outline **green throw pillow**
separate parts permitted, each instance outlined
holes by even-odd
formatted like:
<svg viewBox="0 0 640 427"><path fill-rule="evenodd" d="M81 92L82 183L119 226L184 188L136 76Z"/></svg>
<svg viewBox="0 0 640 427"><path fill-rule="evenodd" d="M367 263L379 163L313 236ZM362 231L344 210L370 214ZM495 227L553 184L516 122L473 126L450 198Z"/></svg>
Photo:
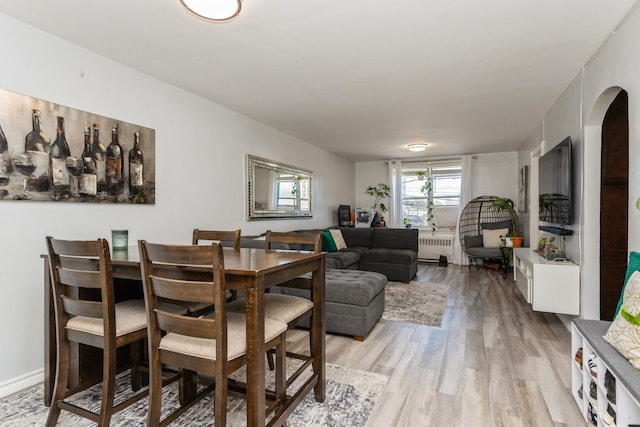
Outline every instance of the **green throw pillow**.
<svg viewBox="0 0 640 427"><path fill-rule="evenodd" d="M623 298L625 291L626 286L632 274L636 271L640 271L640 252L635 252L631 251L629 257L629 261L622 290L619 299L615 313L614 318L618 315L622 306L623 302Z"/></svg>
<svg viewBox="0 0 640 427"><path fill-rule="evenodd" d="M323 231L322 234L322 251L329 252L336 252L337 250L336 244L331 233L328 231Z"/></svg>

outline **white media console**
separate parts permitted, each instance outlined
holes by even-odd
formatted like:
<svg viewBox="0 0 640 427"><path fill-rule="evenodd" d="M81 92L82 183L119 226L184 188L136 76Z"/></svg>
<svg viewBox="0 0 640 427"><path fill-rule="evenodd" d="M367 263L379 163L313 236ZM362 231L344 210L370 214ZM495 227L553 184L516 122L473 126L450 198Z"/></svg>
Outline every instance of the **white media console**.
<svg viewBox="0 0 640 427"><path fill-rule="evenodd" d="M580 315L580 273L579 266L569 261L555 261L547 260L537 253L529 248L513 248L514 259L513 270L516 284L526 301L532 305L533 310L539 311L575 315Z"/></svg>

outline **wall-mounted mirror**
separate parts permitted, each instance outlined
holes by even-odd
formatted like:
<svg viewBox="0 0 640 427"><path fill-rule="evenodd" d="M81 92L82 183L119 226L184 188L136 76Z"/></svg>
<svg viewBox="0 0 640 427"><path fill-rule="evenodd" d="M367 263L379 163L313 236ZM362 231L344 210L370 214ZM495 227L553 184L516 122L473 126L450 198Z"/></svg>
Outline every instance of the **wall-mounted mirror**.
<svg viewBox="0 0 640 427"><path fill-rule="evenodd" d="M312 172L292 166L254 156L247 155L247 180L248 220L252 220L268 218L283 218L312 217Z"/></svg>

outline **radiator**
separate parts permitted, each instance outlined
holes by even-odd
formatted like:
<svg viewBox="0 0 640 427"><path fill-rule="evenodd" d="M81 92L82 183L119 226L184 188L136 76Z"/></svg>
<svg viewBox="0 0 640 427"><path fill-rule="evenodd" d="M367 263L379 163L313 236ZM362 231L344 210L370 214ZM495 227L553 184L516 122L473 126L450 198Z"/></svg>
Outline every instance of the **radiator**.
<svg viewBox="0 0 640 427"><path fill-rule="evenodd" d="M440 256L446 255L448 262L452 262L453 254L453 246L454 236L453 234L441 235L426 234L419 236L418 247L418 258L421 260L438 261Z"/></svg>

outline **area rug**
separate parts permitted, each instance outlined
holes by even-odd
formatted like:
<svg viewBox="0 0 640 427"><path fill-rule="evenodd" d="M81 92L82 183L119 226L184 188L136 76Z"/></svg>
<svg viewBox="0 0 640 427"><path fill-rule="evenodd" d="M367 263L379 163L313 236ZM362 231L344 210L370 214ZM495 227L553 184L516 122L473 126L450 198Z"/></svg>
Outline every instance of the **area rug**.
<svg viewBox="0 0 640 427"><path fill-rule="evenodd" d="M288 419L287 426L364 426L388 380L387 376L331 364L327 364L326 398L324 403L315 402L312 391ZM43 405L43 386L40 384L0 400L0 426L7 427L44 426L49 409ZM213 426L213 395L210 394L174 422L170 426L185 427L198 427ZM143 399L113 416L111 426L140 426L146 424L147 398ZM246 426L246 401L229 396L227 426ZM77 401L80 405L95 409L99 407L101 386L95 386L82 393ZM177 400L177 383L165 387L163 394L163 416L175 407ZM96 425L90 421L63 411L57 425L75 427ZM128 372L119 376L117 390L130 390ZM266 380L268 385L273 382L269 375ZM293 383L289 392L300 385ZM237 377L243 377L243 372L238 371ZM116 397L116 402L122 400Z"/></svg>
<svg viewBox="0 0 640 427"><path fill-rule="evenodd" d="M442 319L445 310L449 288L448 284L423 283L412 280L409 284L398 282L388 282L385 288L385 309L382 316L383 319L408 323L418 324L436 327L441 327Z"/></svg>

